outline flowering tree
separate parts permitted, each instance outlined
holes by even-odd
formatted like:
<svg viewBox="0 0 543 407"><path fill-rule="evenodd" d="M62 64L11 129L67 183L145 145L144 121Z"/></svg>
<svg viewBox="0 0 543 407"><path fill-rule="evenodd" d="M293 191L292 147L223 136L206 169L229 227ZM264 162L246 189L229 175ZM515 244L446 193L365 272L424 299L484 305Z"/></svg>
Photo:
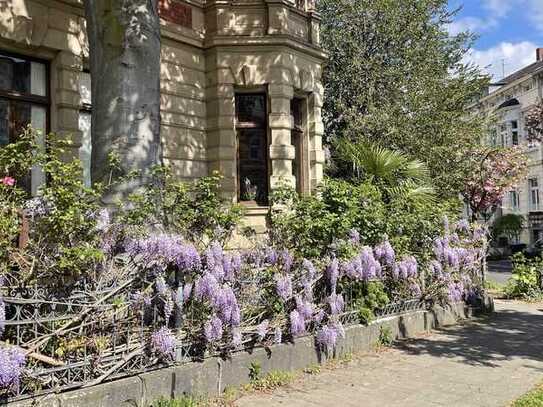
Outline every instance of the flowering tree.
<svg viewBox="0 0 543 407"><path fill-rule="evenodd" d="M526 133L528 141L532 142L536 141L540 142L543 141L543 101L530 110L527 114L525 118L525 125Z"/></svg>
<svg viewBox="0 0 543 407"><path fill-rule="evenodd" d="M480 147L467 152L468 171L465 188L462 194L471 211L472 220L476 221L481 215L485 216L499 205L506 192L512 189L525 177L527 170L527 159L522 148L518 147L504 148L494 148Z"/></svg>

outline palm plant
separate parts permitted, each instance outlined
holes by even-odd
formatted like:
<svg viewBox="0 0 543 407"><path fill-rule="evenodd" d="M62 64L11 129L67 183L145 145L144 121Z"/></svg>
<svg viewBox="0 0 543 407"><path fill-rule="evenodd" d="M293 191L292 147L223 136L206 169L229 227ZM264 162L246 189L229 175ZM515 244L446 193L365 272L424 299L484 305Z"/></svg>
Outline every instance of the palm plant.
<svg viewBox="0 0 543 407"><path fill-rule="evenodd" d="M402 152L392 150L373 144L362 142L343 141L338 146L338 152L342 159L351 164L354 178L367 180L381 188L385 200L401 199L428 203L435 201L435 191L431 184L430 174L427 166L421 161L412 159Z"/></svg>

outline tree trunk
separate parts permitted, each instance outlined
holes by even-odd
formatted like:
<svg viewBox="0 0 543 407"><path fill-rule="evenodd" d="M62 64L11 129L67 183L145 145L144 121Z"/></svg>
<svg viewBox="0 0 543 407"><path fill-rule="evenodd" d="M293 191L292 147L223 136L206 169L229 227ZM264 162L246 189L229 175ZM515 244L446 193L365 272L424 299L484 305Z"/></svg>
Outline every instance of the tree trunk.
<svg viewBox="0 0 543 407"><path fill-rule="evenodd" d="M111 152L120 159L120 171L114 172L115 176L125 176L135 169L139 174L129 180L123 179L107 192L105 198L106 203L126 196L148 182L150 177L151 168L161 162L160 129L160 27L157 6L158 0L85 0L85 7L90 50L90 67L92 82L92 181L107 184L110 177L109 156Z"/></svg>

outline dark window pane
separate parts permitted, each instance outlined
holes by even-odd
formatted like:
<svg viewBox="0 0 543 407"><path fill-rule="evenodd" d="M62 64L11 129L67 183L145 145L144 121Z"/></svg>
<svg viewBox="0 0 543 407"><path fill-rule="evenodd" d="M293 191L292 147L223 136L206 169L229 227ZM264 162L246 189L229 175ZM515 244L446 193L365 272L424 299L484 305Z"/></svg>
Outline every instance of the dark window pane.
<svg viewBox="0 0 543 407"><path fill-rule="evenodd" d="M236 95L236 118L238 123L252 123L256 125L264 126L266 121L265 99L265 95L244 94Z"/></svg>
<svg viewBox="0 0 543 407"><path fill-rule="evenodd" d="M10 100L0 98L0 145L4 145L15 141L20 133L31 123L31 104L29 103Z"/></svg>
<svg viewBox="0 0 543 407"><path fill-rule="evenodd" d="M0 90L6 90L15 91L28 94L31 93L31 63L28 61L3 55L0 55Z"/></svg>
<svg viewBox="0 0 543 407"><path fill-rule="evenodd" d="M267 155L266 154L267 144L266 133L265 129L238 129L239 163L239 183L240 199L243 201L255 201L262 204L266 204L268 191Z"/></svg>
<svg viewBox="0 0 543 407"><path fill-rule="evenodd" d="M302 99L294 98L291 102L291 114L293 117L294 126L297 128L302 128L303 126L303 113L302 111L303 101Z"/></svg>

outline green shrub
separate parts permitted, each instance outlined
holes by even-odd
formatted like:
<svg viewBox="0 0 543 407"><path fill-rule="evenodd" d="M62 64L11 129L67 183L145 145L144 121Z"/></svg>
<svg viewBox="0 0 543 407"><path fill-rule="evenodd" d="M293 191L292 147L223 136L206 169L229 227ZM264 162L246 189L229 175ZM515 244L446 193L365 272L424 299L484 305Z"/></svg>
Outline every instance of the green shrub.
<svg viewBox="0 0 543 407"><path fill-rule="evenodd" d="M139 228L143 225L157 225L172 233L178 233L192 241L198 241L204 237L216 240L226 240L239 222L243 214L241 205L227 204L220 196L220 188L222 177L217 173L207 177L203 177L191 183L181 181L176 178L168 167L155 167L153 171L153 182L145 190L129 195L127 203L120 203L122 217L120 222L133 228Z"/></svg>
<svg viewBox="0 0 543 407"><path fill-rule="evenodd" d="M329 254L332 249L337 253L337 241L344 238L353 229L358 230L362 244L373 245L380 243L387 235L398 254L415 254L419 260L425 261L431 256L433 239L442 233L442 224L444 216L454 219L458 213L458 202L428 203L406 197L402 199L394 199L387 203L383 202L379 188L369 182L354 183L341 180L327 179L316 195L299 197L292 189L282 188L273 194L271 202L283 205L290 209L275 212L272 217L272 239L276 244L293 250L302 257L313 258L322 258Z"/></svg>
<svg viewBox="0 0 543 407"><path fill-rule="evenodd" d="M370 282L361 284L359 291L356 295L357 300L355 302L355 306L357 310L359 319L361 323L370 323L375 317L375 311L387 305L390 301L382 282Z"/></svg>
<svg viewBox="0 0 543 407"><path fill-rule="evenodd" d="M540 257L529 259L525 257L522 253L518 253L513 256L513 264L512 277L505 287L505 295L511 298L520 298L531 299L540 298L543 294L542 285L543 259Z"/></svg>

